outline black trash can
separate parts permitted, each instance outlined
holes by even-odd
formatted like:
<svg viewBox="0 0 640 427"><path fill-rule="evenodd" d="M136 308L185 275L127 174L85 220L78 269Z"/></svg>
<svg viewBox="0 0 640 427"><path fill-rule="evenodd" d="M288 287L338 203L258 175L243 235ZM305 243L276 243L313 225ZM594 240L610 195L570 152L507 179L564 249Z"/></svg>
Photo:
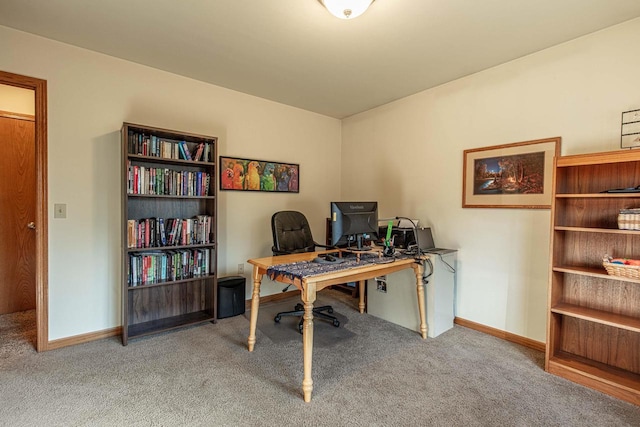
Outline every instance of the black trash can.
<svg viewBox="0 0 640 427"><path fill-rule="evenodd" d="M219 319L236 316L245 313L245 303L246 281L245 277L239 276L230 276L226 277L218 278L217 318Z"/></svg>

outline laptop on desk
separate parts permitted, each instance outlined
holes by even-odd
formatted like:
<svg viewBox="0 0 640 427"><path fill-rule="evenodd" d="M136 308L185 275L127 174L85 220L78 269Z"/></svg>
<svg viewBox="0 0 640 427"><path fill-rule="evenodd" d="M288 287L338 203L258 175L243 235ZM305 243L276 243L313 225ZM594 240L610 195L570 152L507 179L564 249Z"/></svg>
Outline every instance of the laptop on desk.
<svg viewBox="0 0 640 427"><path fill-rule="evenodd" d="M417 229L417 240L419 245L422 252L431 253L435 253L448 252L448 249L438 248L435 245L431 229L430 227L422 227Z"/></svg>

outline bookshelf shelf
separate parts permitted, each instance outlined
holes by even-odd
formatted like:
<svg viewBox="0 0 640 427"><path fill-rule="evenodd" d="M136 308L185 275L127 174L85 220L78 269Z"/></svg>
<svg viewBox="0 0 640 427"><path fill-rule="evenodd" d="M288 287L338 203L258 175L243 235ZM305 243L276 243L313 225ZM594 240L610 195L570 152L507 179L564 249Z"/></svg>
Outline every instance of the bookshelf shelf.
<svg viewBox="0 0 640 427"><path fill-rule="evenodd" d="M122 311L123 315L122 344L127 345L130 338L151 334L207 321L216 322L217 273L217 221L216 182L217 138L213 137L128 123L124 123L122 129L122 291Z"/></svg>
<svg viewBox="0 0 640 427"><path fill-rule="evenodd" d="M574 227L560 226L556 226L554 230L561 231L569 231L591 233L598 233L619 234L636 235L640 235L640 231L633 230L629 230L605 228L583 227Z"/></svg>
<svg viewBox="0 0 640 427"><path fill-rule="evenodd" d="M601 199L612 198L617 199L640 198L640 191L635 193L593 193L585 194L575 193L557 194L555 198L575 198L594 199L598 198Z"/></svg>
<svg viewBox="0 0 640 427"><path fill-rule="evenodd" d="M170 199L194 199L198 200L205 199L215 199L215 196L198 196L176 195L171 195L149 194L128 194L128 197L133 198L147 198Z"/></svg>
<svg viewBox="0 0 640 427"><path fill-rule="evenodd" d="M144 162L150 163L173 164L181 164L186 166L203 165L215 166L215 162L205 161L198 161L196 162L192 160L176 159L165 158L153 156L138 155L134 154L129 154L129 159Z"/></svg>
<svg viewBox="0 0 640 427"><path fill-rule="evenodd" d="M552 271L565 273L570 274L586 276L603 279L614 281L621 281L640 284L640 280L638 279L621 276L617 276L609 275L604 268L597 268L578 266L559 266L552 267Z"/></svg>
<svg viewBox="0 0 640 427"><path fill-rule="evenodd" d="M184 283L188 283L197 281L206 280L214 278L214 275L205 275L201 276L183 279L166 281L136 286L129 286L127 290L139 290L154 287L165 286L169 286Z"/></svg>
<svg viewBox="0 0 640 427"><path fill-rule="evenodd" d="M215 247L215 243L209 243L207 244L200 244L184 245L168 246L164 246L141 248L129 248L128 251L129 253L146 252L154 251L158 250L162 251L171 250L194 249L203 248L211 248Z"/></svg>
<svg viewBox="0 0 640 427"><path fill-rule="evenodd" d="M640 193L600 193L606 190L635 187L640 181L640 151L615 151L583 155L556 157L552 217L550 275L548 301L548 323L545 369L555 374L640 406L640 280L608 274L601 263L606 253L613 257L640 259L640 231L619 230L617 221L619 210L640 207Z"/></svg>
<svg viewBox="0 0 640 427"><path fill-rule="evenodd" d="M130 338L139 337L178 328L205 322L214 321L215 317L208 311L198 311L181 315L164 318L131 325L128 328L127 334Z"/></svg>

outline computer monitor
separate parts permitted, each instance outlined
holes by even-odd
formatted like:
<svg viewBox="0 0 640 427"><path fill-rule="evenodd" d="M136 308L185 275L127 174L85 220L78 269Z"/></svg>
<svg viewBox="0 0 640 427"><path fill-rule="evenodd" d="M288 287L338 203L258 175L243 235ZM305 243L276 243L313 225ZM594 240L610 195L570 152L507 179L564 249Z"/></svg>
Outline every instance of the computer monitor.
<svg viewBox="0 0 640 427"><path fill-rule="evenodd" d="M336 246L345 245L352 249L362 250L367 249L363 244L363 240L368 236L373 236L378 237L378 223L377 202L331 202L331 220L332 228L331 245ZM355 248L351 245L356 244Z"/></svg>

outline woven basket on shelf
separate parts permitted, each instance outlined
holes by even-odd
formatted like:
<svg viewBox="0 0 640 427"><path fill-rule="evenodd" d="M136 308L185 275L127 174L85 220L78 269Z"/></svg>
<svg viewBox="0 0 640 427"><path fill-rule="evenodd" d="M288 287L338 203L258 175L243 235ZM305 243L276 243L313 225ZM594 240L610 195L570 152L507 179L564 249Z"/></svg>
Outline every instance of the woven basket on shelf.
<svg viewBox="0 0 640 427"><path fill-rule="evenodd" d="M618 224L618 228L624 230L640 230L640 209L635 208L633 209L624 209L620 210L617 220Z"/></svg>
<svg viewBox="0 0 640 427"><path fill-rule="evenodd" d="M640 279L640 266L628 265L621 264L611 263L604 259L603 265L609 275L629 278Z"/></svg>

